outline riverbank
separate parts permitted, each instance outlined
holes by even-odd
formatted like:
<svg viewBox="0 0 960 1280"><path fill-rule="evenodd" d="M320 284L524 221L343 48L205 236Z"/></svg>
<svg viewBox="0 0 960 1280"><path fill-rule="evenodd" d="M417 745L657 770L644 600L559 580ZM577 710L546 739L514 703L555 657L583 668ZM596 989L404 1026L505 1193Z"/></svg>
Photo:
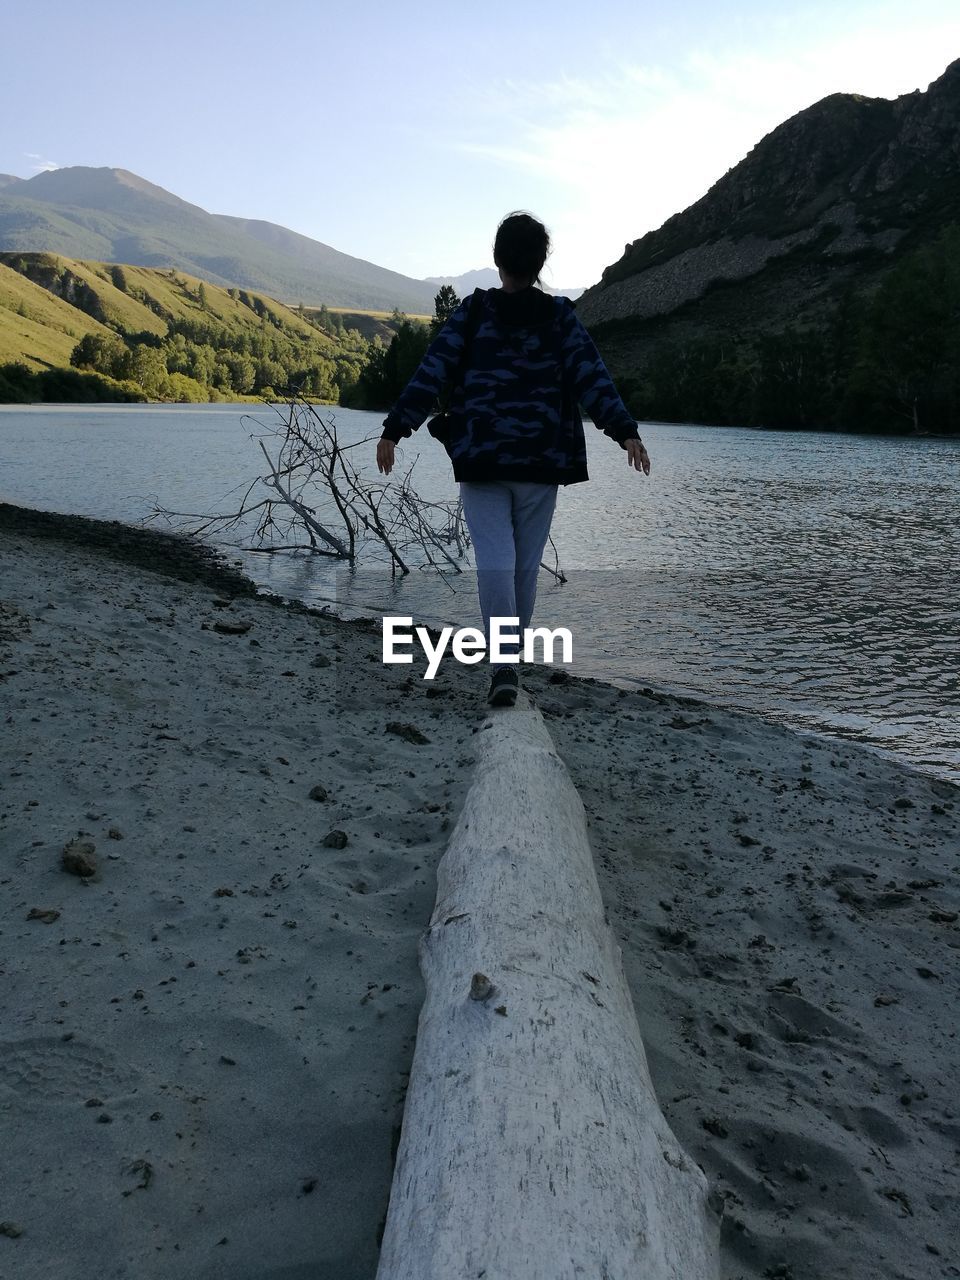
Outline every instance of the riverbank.
<svg viewBox="0 0 960 1280"><path fill-rule="evenodd" d="M0 1097L6 1172L0 1195L0 1275L106 1274L125 1277L373 1280L422 993L415 946L434 906L434 872L470 781L486 682L483 669L446 664L431 685L414 669L381 664L379 624L350 623L261 595L229 565L157 532L0 507L0 847L2 946ZM585 803L600 884L623 957L661 1106L680 1140L725 1196L724 1278L947 1277L956 1200L960 790L854 746L796 734L707 704L571 678L553 683L543 668L525 678Z"/></svg>

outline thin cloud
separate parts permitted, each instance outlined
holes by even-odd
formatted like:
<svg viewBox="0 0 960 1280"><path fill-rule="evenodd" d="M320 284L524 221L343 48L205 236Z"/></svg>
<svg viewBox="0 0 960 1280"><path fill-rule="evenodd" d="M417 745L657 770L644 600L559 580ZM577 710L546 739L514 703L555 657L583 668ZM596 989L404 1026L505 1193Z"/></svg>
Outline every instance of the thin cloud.
<svg viewBox="0 0 960 1280"><path fill-rule="evenodd" d="M796 47L764 53L733 48L690 51L671 68L624 64L608 68L591 81L567 76L536 82L497 81L476 95L469 128L447 142L455 150L549 184L555 190L556 211L552 220L559 259L561 242L579 247L555 266L566 280L597 281L603 266L619 258L625 244L660 226L668 217L696 201L768 133L789 117L832 93L845 92L892 98L922 88L943 72L960 40L960 20L951 19L918 27L890 26L883 30L852 29Z"/></svg>
<svg viewBox="0 0 960 1280"><path fill-rule="evenodd" d="M46 159L40 155L35 153L24 153L27 159L31 162L30 167L34 173L47 172L55 170L61 167L58 162Z"/></svg>

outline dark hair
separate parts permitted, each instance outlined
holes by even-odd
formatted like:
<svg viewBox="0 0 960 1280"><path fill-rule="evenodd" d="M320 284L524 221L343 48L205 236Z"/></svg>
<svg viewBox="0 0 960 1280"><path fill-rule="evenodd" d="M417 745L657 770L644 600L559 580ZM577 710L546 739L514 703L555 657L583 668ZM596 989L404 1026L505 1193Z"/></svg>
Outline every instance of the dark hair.
<svg viewBox="0 0 960 1280"><path fill-rule="evenodd" d="M537 283L550 248L550 237L545 226L528 213L517 211L506 216L499 225L494 244L494 263L508 274L522 279L530 278L532 283Z"/></svg>

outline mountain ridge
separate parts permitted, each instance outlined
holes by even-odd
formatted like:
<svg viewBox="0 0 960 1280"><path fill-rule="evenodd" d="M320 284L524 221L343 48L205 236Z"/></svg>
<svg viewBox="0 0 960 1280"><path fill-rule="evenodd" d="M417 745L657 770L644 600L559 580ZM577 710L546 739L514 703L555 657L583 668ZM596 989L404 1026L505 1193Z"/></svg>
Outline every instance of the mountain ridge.
<svg viewBox="0 0 960 1280"><path fill-rule="evenodd" d="M960 214L960 58L924 91L918 90L892 100L837 93L820 100L777 126L691 206L626 246L620 259L606 268L598 284L585 291L580 303L581 318L599 333L612 322L649 320L667 316L700 300L719 284L727 288L760 275L774 260L796 254L799 260L818 260L822 268L891 257L925 222L938 229Z"/></svg>
<svg viewBox="0 0 960 1280"><path fill-rule="evenodd" d="M289 303L417 312L432 312L434 295L429 284L359 259L274 223L210 213L128 170L106 167L75 166L43 172L29 179L0 180L0 251L59 253L65 257L182 270L225 287L255 289Z"/></svg>
<svg viewBox="0 0 960 1280"><path fill-rule="evenodd" d="M578 310L632 411L639 419L799 429L953 434L960 431L960 152L960 59L927 87L891 100L852 94L832 94L777 125L697 201L625 247L624 253L580 299Z"/></svg>

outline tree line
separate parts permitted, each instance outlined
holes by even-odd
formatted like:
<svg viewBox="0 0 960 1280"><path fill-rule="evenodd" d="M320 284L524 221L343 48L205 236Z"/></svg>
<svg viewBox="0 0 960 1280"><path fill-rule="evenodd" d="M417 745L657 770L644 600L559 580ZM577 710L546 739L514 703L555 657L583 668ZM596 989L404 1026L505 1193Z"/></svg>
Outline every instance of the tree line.
<svg viewBox="0 0 960 1280"><path fill-rule="evenodd" d="M85 334L71 354L71 366L137 385L148 398L194 401L251 395L266 398L283 397L293 388L305 397L335 403L355 384L367 359L369 343L355 330L343 330L336 342L323 345L285 324L264 308L257 329L239 331L210 317L169 317L166 334Z"/></svg>
<svg viewBox="0 0 960 1280"><path fill-rule="evenodd" d="M168 317L165 337L146 332L135 334L85 335L73 349L71 366L140 388L148 399L192 400L229 399L234 394L281 398L294 390L303 397L365 409L387 409L399 395L426 352L430 342L461 301L451 286L443 286L436 296L433 321L413 320L396 308L391 316L394 335L387 346L378 336L368 342L357 330L345 328L341 317L322 305L312 321L300 306L298 315L334 340L336 345L329 354L320 354L309 337L290 330L258 297L234 288L227 291L258 314L260 323L256 331L237 331L209 316ZM113 282L119 289L127 286L121 268L113 268ZM197 296L202 310L206 310L205 287L200 283Z"/></svg>
<svg viewBox="0 0 960 1280"><path fill-rule="evenodd" d="M630 410L641 420L681 421L791 429L836 429L898 433L960 433L960 225L950 225L935 242L904 255L867 298L844 298L817 328L795 326L758 336L716 335L683 341L665 340L654 346L636 372L617 379Z"/></svg>
<svg viewBox="0 0 960 1280"><path fill-rule="evenodd" d="M227 322L216 312L218 290L199 281L194 285L174 271L166 273L188 309L185 315L131 281L123 266L117 263L101 272L115 287L162 320L166 332L132 331L109 310L98 289L53 255L9 256L7 265L96 320L110 331L83 335L70 354L70 369L31 370L21 361L0 366L0 399L17 402L35 399L137 399L187 401L230 400L238 397L285 398L291 390L308 399L338 403L352 392L369 357L371 344L358 330L345 328L342 319L324 307L316 317L307 314L301 303L295 322L267 300L236 287L225 292L252 315Z"/></svg>
<svg viewBox="0 0 960 1280"><path fill-rule="evenodd" d="M636 370L617 379L625 400L638 419L768 427L954 433L960 429L960 224L947 227L937 240L902 257L868 297L845 297L817 327L793 326L757 335L720 334L656 343ZM144 302L166 322L166 334L114 332L84 336L72 351L71 370L52 369L34 373L21 364L0 366L0 400L59 399L159 399L200 401L248 396L280 399L293 390L308 398L376 411L390 409L412 376L435 335L461 301L451 286L443 286L436 296L434 320L425 323L394 310L392 341L368 340L324 306L311 319L300 307L298 316L317 331L317 338L289 325L259 297L234 288L227 292L256 315L259 323L239 330L221 322L208 308L205 285L198 284L198 312L175 316L128 284L122 266L111 267L112 284ZM95 290L71 276L56 291L99 319L102 313Z"/></svg>
<svg viewBox="0 0 960 1280"><path fill-rule="evenodd" d="M367 361L358 379L356 386L342 402L352 407L386 411L394 404L421 362L432 340L460 304L460 299L451 285L443 285L435 297L433 319L429 322L411 319L398 310L393 311L392 322L395 332L388 346L376 338L370 345Z"/></svg>
<svg viewBox="0 0 960 1280"><path fill-rule="evenodd" d="M868 297L845 296L817 327L788 326L781 331L749 335L726 334L657 343L636 372L617 379L627 404L638 419L795 429L835 429L897 433L960 433L960 224L946 227L936 240L903 256ZM428 325L394 312L395 335L389 345L372 344L368 359L346 404L387 411L411 378L437 331L461 302L451 286L444 286L435 298L435 318Z"/></svg>

